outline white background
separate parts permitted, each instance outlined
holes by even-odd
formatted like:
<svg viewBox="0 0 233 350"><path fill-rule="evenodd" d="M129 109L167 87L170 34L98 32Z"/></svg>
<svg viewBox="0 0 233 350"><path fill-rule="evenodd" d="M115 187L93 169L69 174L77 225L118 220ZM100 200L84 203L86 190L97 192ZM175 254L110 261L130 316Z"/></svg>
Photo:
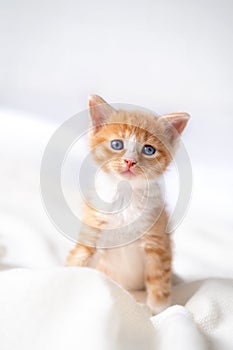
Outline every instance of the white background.
<svg viewBox="0 0 233 350"><path fill-rule="evenodd" d="M46 117L62 121L86 107L87 94L98 93L111 102L123 102L141 105L161 113L184 110L192 114L189 135L195 143L192 152L204 162L221 162L230 158L232 121L233 63L232 35L233 29L232 21L233 5L231 0L208 0L186 1L182 0L108 1L76 1L52 0L46 1L12 1L1 1L0 28L1 37L0 74L0 104L7 106L36 113Z"/></svg>

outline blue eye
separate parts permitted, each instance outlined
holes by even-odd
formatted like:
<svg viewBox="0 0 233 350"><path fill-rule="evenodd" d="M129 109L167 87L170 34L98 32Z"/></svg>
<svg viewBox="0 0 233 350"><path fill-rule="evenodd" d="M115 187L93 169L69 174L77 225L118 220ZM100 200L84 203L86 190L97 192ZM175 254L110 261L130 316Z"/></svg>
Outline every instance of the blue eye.
<svg viewBox="0 0 233 350"><path fill-rule="evenodd" d="M124 147L124 145L122 141L120 140L112 140L111 143L111 147L115 150L122 150Z"/></svg>
<svg viewBox="0 0 233 350"><path fill-rule="evenodd" d="M149 145L145 145L142 150L142 154L143 152L144 154L149 156L154 154L156 151L156 150L153 146Z"/></svg>

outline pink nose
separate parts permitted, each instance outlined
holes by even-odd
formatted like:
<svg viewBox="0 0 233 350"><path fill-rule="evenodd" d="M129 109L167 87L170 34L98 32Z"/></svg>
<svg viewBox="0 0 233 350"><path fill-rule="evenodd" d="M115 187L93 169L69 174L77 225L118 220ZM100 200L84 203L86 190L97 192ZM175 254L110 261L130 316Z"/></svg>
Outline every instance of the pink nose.
<svg viewBox="0 0 233 350"><path fill-rule="evenodd" d="M124 160L125 162L128 166L128 168L129 168L136 164L137 163L133 160L124 159L126 160Z"/></svg>

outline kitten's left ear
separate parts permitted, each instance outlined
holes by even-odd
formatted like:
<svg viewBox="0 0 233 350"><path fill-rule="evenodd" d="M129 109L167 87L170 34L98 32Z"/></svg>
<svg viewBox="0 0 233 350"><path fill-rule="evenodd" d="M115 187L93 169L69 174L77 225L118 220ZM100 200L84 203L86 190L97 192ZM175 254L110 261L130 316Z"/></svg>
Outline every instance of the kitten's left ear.
<svg viewBox="0 0 233 350"><path fill-rule="evenodd" d="M184 129L185 128L190 117L191 116L187 113L183 112L176 112L178 113L173 113L165 115L159 118L161 120L159 121L164 121L166 126L165 127L170 136L174 139L178 136L181 135Z"/></svg>
<svg viewBox="0 0 233 350"><path fill-rule="evenodd" d="M90 95L89 94L88 99L90 114L92 121L93 125L96 129L96 130L104 124L113 112L117 111L112 107L103 99L100 96L96 95Z"/></svg>

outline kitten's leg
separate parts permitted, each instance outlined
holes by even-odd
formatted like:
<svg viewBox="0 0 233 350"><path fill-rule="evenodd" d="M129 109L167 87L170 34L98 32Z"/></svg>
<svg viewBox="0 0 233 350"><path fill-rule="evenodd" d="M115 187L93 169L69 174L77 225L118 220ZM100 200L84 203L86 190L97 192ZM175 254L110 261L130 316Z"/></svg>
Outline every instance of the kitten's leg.
<svg viewBox="0 0 233 350"><path fill-rule="evenodd" d="M96 251L96 249L95 245L101 231L97 229L86 225L83 225L80 232L79 237L80 241L83 242L87 242L90 244L79 243L71 250L67 258L66 262L66 266L87 266L90 258L91 258Z"/></svg>
<svg viewBox="0 0 233 350"><path fill-rule="evenodd" d="M87 205L85 208L83 220L83 224L80 231L79 236L79 240L84 243L78 243L70 252L67 258L66 262L66 266L87 266L89 260L93 255L96 251L96 243L100 236L101 232L101 228L106 222L96 214L95 210Z"/></svg>
<svg viewBox="0 0 233 350"><path fill-rule="evenodd" d="M91 247L81 244L78 243L70 252L67 258L66 262L66 266L87 266L89 260L96 250L94 247Z"/></svg>
<svg viewBox="0 0 233 350"><path fill-rule="evenodd" d="M147 292L147 304L155 314L160 312L164 309L169 306L170 302L171 282L171 248L170 239L169 235L165 233L165 228L164 221L166 217L162 216L152 229L143 237L144 243L144 248L146 257L145 274L145 281Z"/></svg>

